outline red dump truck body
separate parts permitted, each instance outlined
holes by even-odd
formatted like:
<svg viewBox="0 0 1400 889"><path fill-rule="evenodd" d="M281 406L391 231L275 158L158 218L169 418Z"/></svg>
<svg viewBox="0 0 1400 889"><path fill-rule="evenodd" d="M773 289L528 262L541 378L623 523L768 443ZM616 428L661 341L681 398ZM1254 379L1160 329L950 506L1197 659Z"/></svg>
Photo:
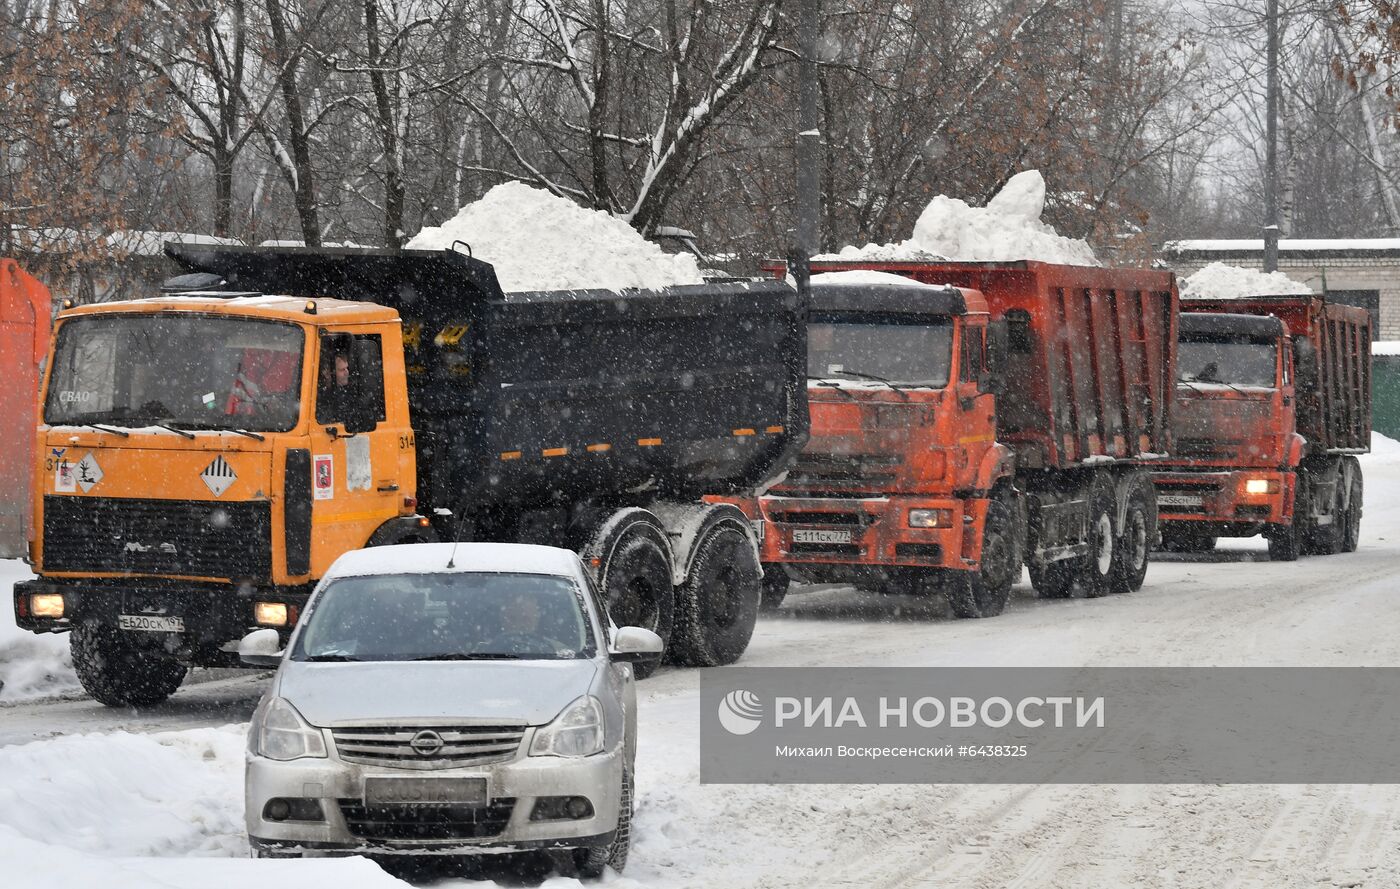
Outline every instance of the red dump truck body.
<svg viewBox="0 0 1400 889"><path fill-rule="evenodd" d="M1226 299L1192 299L1182 303L1181 350L1252 348L1267 356L1268 377L1243 379L1249 372L1221 351L1219 363L1228 370L1219 381L1195 378L1184 360L1175 419L1176 451L1156 476L1164 546L1186 552L1208 550L1219 536L1249 536L1264 532L1274 558L1290 559L1307 552L1324 553L1355 549L1361 514L1361 470L1353 455L1368 450L1371 424L1370 319L1365 309L1329 302L1320 295L1297 295Z"/></svg>
<svg viewBox="0 0 1400 889"><path fill-rule="evenodd" d="M0 379L5 381L0 388L0 557L11 558L24 555L32 506L30 497L40 364L47 350L52 309L49 291L37 279L23 271L14 260L0 258Z"/></svg>
<svg viewBox="0 0 1400 889"><path fill-rule="evenodd" d="M1145 568L1145 539L1156 535L1151 484L1138 462L1168 453L1178 300L1171 273L1064 266L1029 261L1007 263L813 262L813 326L809 326L811 437L786 480L755 505L765 519L764 559L775 587L792 578L820 582L845 581L876 590L920 590L937 580L960 615L981 616L999 611L1024 558L1044 595L1062 596L1081 586L1091 594L1138 587ZM897 324L949 325L952 366L946 385L856 385L821 379L818 325L855 325L865 331L896 320L873 295L863 297L858 283L829 289L822 277L835 272L883 272L927 284L928 312L921 322L902 315ZM873 338L865 349L841 356L834 376L879 360L880 345ZM941 293L962 293L962 310L933 309ZM997 588L972 606L965 587ZM1128 502L1135 502L1139 519L1129 519ZM1133 540L1112 553L1127 532ZM845 296L823 301L828 290Z"/></svg>

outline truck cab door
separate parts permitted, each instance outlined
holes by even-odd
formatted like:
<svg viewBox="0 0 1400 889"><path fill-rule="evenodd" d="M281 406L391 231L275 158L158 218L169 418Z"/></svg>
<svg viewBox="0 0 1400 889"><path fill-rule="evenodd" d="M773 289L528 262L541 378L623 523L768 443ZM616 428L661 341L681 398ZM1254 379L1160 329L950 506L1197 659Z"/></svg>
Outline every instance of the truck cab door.
<svg viewBox="0 0 1400 889"><path fill-rule="evenodd" d="M386 399L383 334L362 328L346 330L325 329L319 336L315 416L311 434L312 490L312 570L319 577L334 559L346 551L363 547L380 524L399 515L403 500L399 453L402 437L411 436L402 399Z"/></svg>

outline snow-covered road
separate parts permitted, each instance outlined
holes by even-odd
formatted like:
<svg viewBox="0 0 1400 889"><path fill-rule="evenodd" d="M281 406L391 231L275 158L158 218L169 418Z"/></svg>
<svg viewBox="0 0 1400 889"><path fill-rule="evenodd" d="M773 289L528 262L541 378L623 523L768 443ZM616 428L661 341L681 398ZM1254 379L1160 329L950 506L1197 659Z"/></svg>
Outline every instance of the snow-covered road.
<svg viewBox="0 0 1400 889"><path fill-rule="evenodd" d="M700 886L1179 887L1400 886L1400 789L1384 786L703 786L698 783L698 672L673 669L642 683L636 839L631 863L618 885ZM1196 665L1400 666L1400 447L1383 441L1385 452L1365 459L1367 506L1361 549L1353 554L1270 564L1259 541L1228 543L1217 554L1154 563L1142 592L1107 599L1039 602L1024 583L1007 615L988 621L953 621L939 603L865 596L837 588L797 593L779 615L764 619L743 662L746 666L909 665L1179 666ZM215 727L244 720L262 686L258 676L224 678L185 688L164 707L138 713L107 710L82 699L24 701L0 706L0 765L0 862L17 860L34 885L52 886L86 861L99 868L109 861L130 881L195 886L334 879L344 886L390 882L375 871L345 869L344 863L230 861L241 852L240 729Z"/></svg>

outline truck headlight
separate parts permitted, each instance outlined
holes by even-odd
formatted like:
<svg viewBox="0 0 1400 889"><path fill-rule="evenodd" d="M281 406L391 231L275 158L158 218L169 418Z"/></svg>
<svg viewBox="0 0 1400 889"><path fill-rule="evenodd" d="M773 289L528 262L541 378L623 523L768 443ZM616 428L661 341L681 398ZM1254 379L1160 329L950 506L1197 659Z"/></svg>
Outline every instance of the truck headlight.
<svg viewBox="0 0 1400 889"><path fill-rule="evenodd" d="M283 699L274 697L256 710L251 722L249 732L249 751L253 754L280 761L285 761L303 758L325 758L327 754L323 736L319 730L309 725L290 703Z"/></svg>
<svg viewBox="0 0 1400 889"><path fill-rule="evenodd" d="M1256 495L1277 493L1279 489L1279 484L1277 480L1260 478L1251 478L1244 481L1244 494Z"/></svg>
<svg viewBox="0 0 1400 889"><path fill-rule="evenodd" d="M63 617L65 612L65 603L63 593L36 593L29 596L30 613L33 617L59 619Z"/></svg>
<svg viewBox="0 0 1400 889"><path fill-rule="evenodd" d="M536 731L529 750L531 756L583 757L602 752L604 739L602 706L598 699L590 695L585 695L572 702L550 723Z"/></svg>
<svg viewBox="0 0 1400 889"><path fill-rule="evenodd" d="M912 528L946 528L952 526L952 512L948 509L913 509L908 512L908 526Z"/></svg>

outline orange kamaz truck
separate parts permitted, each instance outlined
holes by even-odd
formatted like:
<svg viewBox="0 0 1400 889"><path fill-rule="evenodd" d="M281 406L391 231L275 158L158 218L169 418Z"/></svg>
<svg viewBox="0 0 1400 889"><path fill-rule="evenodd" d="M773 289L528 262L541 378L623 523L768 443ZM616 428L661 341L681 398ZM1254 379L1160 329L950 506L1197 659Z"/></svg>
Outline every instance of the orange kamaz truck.
<svg viewBox="0 0 1400 889"><path fill-rule="evenodd" d="M1041 263L814 262L808 328L808 397L811 414L810 440L783 481L748 506L764 526L765 601L780 602L789 582L844 582L872 591L943 592L959 617L989 617L1002 611L1024 563L1041 597L1064 598L1078 589L1091 596L1140 588L1156 532L1157 505L1147 465L1168 452L1178 304L1173 275L1161 272L1077 267Z"/></svg>
<svg viewBox="0 0 1400 889"><path fill-rule="evenodd" d="M318 578L345 551L368 546L446 540L548 543L573 548L583 557L615 621L657 631L676 663L711 666L736 660L748 644L760 604L760 563L750 523L737 508L702 501L703 494L754 491L783 470L806 438L805 331L798 292L779 282L689 285L655 290L502 293L492 266L459 252L181 247L166 248L189 271L149 298L68 308L59 314L41 400L31 563L39 578L14 585L15 622L33 632L69 632L78 677L92 697L107 704L143 706L171 695L192 665L237 665L236 642L252 627L290 631Z"/></svg>
<svg viewBox="0 0 1400 889"><path fill-rule="evenodd" d="M1356 550L1362 513L1363 481L1357 454L1368 452L1371 423L1370 318L1364 309L1329 302L1319 295L1182 300L1172 459L1160 464L1155 475L1163 548L1178 552L1205 552L1214 547L1218 537L1265 535L1271 559L1289 561L1305 554L1326 554Z"/></svg>

